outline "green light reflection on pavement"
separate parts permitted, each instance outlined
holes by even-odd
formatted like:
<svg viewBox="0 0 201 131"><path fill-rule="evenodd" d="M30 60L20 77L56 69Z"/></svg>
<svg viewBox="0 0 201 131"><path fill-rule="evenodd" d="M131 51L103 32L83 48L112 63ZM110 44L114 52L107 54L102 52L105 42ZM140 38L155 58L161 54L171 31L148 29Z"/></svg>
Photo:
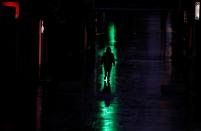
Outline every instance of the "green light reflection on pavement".
<svg viewBox="0 0 201 131"><path fill-rule="evenodd" d="M112 104L108 107L105 107L105 105L104 101L101 101L99 107L100 105L100 110L101 110L99 115L100 115L99 117L101 121L100 120L101 124L100 122L101 126L101 131L117 131L117 120L116 116L117 110L117 104Z"/></svg>
<svg viewBox="0 0 201 131"><path fill-rule="evenodd" d="M118 104L116 103L117 99L111 99L112 103L108 106L107 107L104 101L100 101L98 105L99 107L98 117L100 120L100 125L101 131L117 131L117 114ZM116 29L115 24L111 22L109 25L108 29L109 35L109 42L105 44L107 44L107 46L101 49L99 49L97 54L100 59L103 55L103 54L106 50L107 47L110 47L113 54L114 54L115 60L115 66L113 66L111 70L110 81L110 92L112 97L115 94L116 90L116 75L117 67L116 65L118 64L117 57L117 50L115 45L116 43L115 37L116 35ZM101 84L100 92L102 92L104 88L104 68L102 65L101 70L101 74L98 74L98 78Z"/></svg>

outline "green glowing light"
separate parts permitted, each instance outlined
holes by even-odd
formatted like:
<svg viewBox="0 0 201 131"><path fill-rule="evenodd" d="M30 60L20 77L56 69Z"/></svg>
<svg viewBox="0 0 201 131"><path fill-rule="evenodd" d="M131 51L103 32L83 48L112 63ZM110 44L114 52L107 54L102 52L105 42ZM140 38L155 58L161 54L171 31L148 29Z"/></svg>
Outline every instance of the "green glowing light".
<svg viewBox="0 0 201 131"><path fill-rule="evenodd" d="M113 43L117 41L115 39L116 35L116 31L115 24L111 22L109 25L109 41Z"/></svg>
<svg viewBox="0 0 201 131"><path fill-rule="evenodd" d="M112 99L112 103L108 106L107 107L104 100L99 102L98 105L100 108L98 109L100 109L97 115L98 115L98 118L100 118L100 125L101 131L118 131L118 127L117 114L118 104L114 104L114 103L118 103L113 101L117 101L117 99ZM116 87L117 83L116 84L117 74L117 67L118 59L116 45L115 47L116 41L115 39L116 35L116 28L114 23L112 22L111 22L108 27L109 40L106 44L106 47L102 48L101 49L97 48L97 56L100 61L107 47L111 47L111 51L114 55L115 59L115 66L112 66L110 77L110 86L111 96L113 96L114 95L116 91ZM99 67L98 70L99 71L98 78L98 84L100 84L100 92L102 92L104 88L105 81L104 80L104 74L105 74L103 66L97 66ZM99 44L101 44L100 42Z"/></svg>
<svg viewBox="0 0 201 131"><path fill-rule="evenodd" d="M117 54L117 50L115 46L116 40L115 41L116 33L116 28L114 23L112 21L109 25L108 29L110 30L108 30L109 34L109 42L108 42L106 47L102 49L98 50L98 58L99 56L100 60L106 50L106 49L108 46L111 48L111 52L114 54L115 62L115 66L112 67L111 72L110 78L111 90L112 95L115 92L116 88L116 72L117 68L116 67L118 61L117 57L118 59ZM100 77L98 78L101 82L101 91L103 90L104 86L104 74L105 74L103 66L101 67L102 69L101 68L102 72L102 74L98 76Z"/></svg>

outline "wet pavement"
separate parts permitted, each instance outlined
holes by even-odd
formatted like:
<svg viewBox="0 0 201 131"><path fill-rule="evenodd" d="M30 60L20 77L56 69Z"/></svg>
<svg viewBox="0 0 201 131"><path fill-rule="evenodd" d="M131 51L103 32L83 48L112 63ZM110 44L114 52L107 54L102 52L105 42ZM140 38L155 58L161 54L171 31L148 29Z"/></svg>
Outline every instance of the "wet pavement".
<svg viewBox="0 0 201 131"><path fill-rule="evenodd" d="M42 103L41 123L40 127L42 131L73 131L77 130L84 131L191 131L190 125L189 108L188 80L190 80L185 73L185 69L177 69L172 63L169 57L161 57L160 30L160 16L154 15L141 20L148 23L145 31L144 27L141 32L134 37L130 38L124 43L115 40L115 30L116 28L115 21L109 30L109 40L105 40L104 44L98 39L103 36L98 36L96 40L95 47L96 56L94 65L87 69L82 79L67 81L54 81L46 86L43 86L43 96L38 96L43 100ZM103 68L100 64L101 57L107 46L110 46L115 57L116 65L112 67L110 81L104 81L104 72Z"/></svg>

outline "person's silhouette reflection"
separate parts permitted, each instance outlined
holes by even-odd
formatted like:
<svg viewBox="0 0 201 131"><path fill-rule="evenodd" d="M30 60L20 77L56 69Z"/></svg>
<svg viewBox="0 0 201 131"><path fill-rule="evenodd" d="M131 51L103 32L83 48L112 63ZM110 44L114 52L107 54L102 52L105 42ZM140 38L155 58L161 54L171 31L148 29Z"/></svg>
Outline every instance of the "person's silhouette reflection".
<svg viewBox="0 0 201 131"><path fill-rule="evenodd" d="M104 84L104 88L102 94L103 92L103 98L105 102L105 106L108 107L110 106L111 95L111 91L110 82L106 82L105 80Z"/></svg>

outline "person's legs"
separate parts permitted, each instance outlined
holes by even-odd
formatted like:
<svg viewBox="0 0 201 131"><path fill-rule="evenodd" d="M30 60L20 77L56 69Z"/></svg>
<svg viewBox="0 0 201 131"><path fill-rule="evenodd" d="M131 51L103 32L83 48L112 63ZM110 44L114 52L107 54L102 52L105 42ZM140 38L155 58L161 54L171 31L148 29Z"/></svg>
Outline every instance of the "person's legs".
<svg viewBox="0 0 201 131"><path fill-rule="evenodd" d="M104 79L106 79L106 76L109 81L110 79L110 74L112 65L104 65L105 76Z"/></svg>
<svg viewBox="0 0 201 131"><path fill-rule="evenodd" d="M110 76L111 70L111 66L108 66L108 81L110 81Z"/></svg>
<svg viewBox="0 0 201 131"><path fill-rule="evenodd" d="M107 68L106 64L105 66L104 64L104 68L105 74L104 79L106 79L108 73Z"/></svg>
<svg viewBox="0 0 201 131"><path fill-rule="evenodd" d="M105 69L105 74L104 79L106 79L107 75L107 71Z"/></svg>

